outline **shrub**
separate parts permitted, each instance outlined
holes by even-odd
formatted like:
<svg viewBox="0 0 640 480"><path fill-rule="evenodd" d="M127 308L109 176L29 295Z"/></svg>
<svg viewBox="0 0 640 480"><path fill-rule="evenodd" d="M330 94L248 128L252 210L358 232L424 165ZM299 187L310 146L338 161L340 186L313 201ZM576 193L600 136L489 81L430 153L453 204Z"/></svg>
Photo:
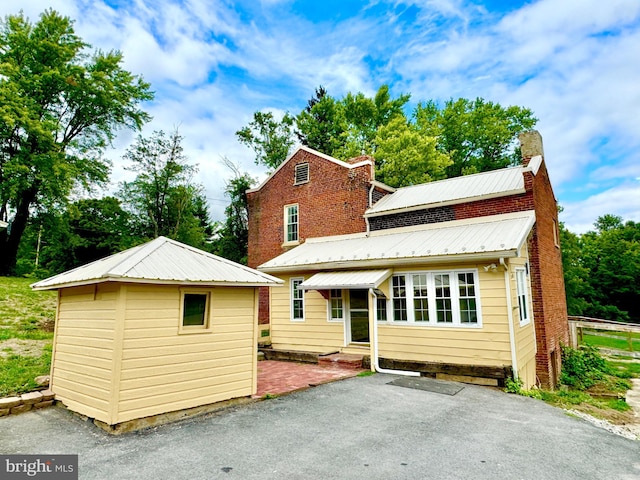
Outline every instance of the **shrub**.
<svg viewBox="0 0 640 480"><path fill-rule="evenodd" d="M609 373L606 362L595 347L588 345L584 345L577 349L562 345L562 371L560 379L561 383L572 387L579 390L585 390L592 386L598 381L603 379L605 374Z"/></svg>

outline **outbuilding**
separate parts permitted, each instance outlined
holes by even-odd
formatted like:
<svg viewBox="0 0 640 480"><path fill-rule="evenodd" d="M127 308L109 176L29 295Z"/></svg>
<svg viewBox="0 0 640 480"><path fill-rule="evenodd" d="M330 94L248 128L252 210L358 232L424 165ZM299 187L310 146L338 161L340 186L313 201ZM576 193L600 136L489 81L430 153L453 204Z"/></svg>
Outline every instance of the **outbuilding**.
<svg viewBox="0 0 640 480"><path fill-rule="evenodd" d="M115 428L124 422L199 407L254 394L257 387L257 323L258 287L279 285L282 281L269 275L166 238L161 236L150 242L33 284L33 290L58 290L58 300L52 358L50 387L57 399L72 410Z"/></svg>

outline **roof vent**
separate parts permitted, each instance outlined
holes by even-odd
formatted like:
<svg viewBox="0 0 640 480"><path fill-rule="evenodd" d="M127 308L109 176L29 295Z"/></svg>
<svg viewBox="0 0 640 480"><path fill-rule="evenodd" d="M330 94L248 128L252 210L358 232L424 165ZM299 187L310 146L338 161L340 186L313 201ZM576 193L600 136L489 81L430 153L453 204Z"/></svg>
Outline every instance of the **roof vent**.
<svg viewBox="0 0 640 480"><path fill-rule="evenodd" d="M294 185L297 185L309 182L309 163L303 163L295 165L294 181Z"/></svg>

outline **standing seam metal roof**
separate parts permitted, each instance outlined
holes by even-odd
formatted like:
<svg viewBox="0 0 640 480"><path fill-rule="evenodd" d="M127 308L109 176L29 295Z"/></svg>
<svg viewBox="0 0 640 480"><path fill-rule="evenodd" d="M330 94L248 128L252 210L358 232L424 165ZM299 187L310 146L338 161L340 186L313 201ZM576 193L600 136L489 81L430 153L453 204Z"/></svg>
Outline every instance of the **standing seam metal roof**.
<svg viewBox="0 0 640 480"><path fill-rule="evenodd" d="M427 208L444 204L463 203L477 198L506 195L525 191L524 176L525 167L510 167L504 169L452 178L408 187L399 188L393 193L385 196L372 207L365 212L365 217L387 214L395 211L421 207Z"/></svg>
<svg viewBox="0 0 640 480"><path fill-rule="evenodd" d="M310 239L306 242L261 265L258 269L269 272L333 268L369 268L376 266L399 264L415 261L427 261L434 258L445 259L479 256L514 256L524 243L535 221L535 211L525 211L477 218L372 232L360 234Z"/></svg>
<svg viewBox="0 0 640 480"><path fill-rule="evenodd" d="M251 286L272 285L283 283L279 279L245 266L164 237L159 237L152 241L49 278L33 284L32 288L39 290L61 288L67 286L87 284L110 280L123 282L134 281L149 283L209 285L238 285Z"/></svg>

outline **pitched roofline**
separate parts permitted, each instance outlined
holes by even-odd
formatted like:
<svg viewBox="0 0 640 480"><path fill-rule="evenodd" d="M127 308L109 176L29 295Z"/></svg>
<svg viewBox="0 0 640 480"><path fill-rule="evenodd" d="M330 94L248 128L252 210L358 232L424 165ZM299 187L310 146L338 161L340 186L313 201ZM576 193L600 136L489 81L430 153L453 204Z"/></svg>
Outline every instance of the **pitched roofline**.
<svg viewBox="0 0 640 480"><path fill-rule="evenodd" d="M122 283L163 285L200 287L218 287L222 286L243 287L256 287L267 286L274 287L282 286L284 281L276 278L277 282L265 280L264 282L243 282L237 281L233 282L227 281L190 281L168 280L152 280L141 278L133 278L113 276L105 276L96 278L43 286L31 285L31 288L35 291L55 290L59 289L113 282L118 283ZM262 275L271 277L268 273L259 271Z"/></svg>
<svg viewBox="0 0 640 480"><path fill-rule="evenodd" d="M352 164L335 158L306 146L300 145L297 149L284 160L259 186L246 190L246 193L253 193L258 191L278 172L301 150L334 163L348 169L352 169L367 165L371 166L373 171L374 163L370 160L365 160Z"/></svg>
<svg viewBox="0 0 640 480"><path fill-rule="evenodd" d="M398 188L393 187L376 180L371 180L370 183L373 187L377 187L390 192L392 193L398 190L396 189Z"/></svg>

